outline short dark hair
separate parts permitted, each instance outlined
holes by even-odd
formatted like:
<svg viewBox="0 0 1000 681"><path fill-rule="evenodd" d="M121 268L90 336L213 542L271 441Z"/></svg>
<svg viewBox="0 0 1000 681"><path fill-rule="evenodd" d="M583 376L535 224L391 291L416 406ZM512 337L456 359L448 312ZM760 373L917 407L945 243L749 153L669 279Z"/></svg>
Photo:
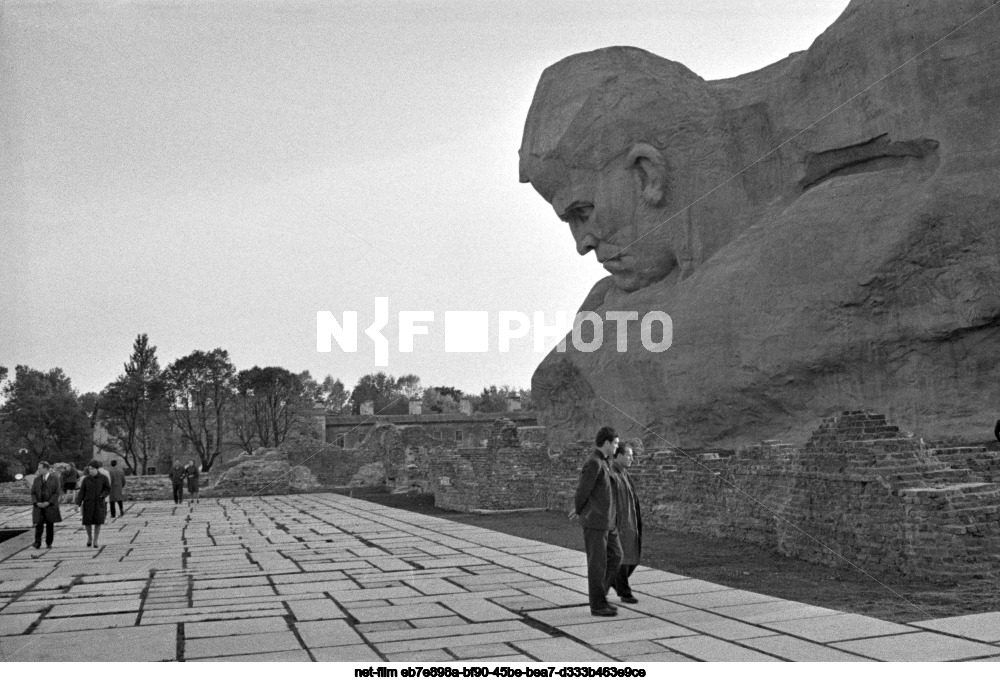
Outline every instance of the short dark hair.
<svg viewBox="0 0 1000 681"><path fill-rule="evenodd" d="M101 467L101 462L95 459L93 460L92 460L88 463L88 467L93 468L99 470Z"/></svg>
<svg viewBox="0 0 1000 681"><path fill-rule="evenodd" d="M627 443L620 443L614 454L614 458L616 458L620 455L625 453L626 451L630 451L633 449L632 446Z"/></svg>
<svg viewBox="0 0 1000 681"><path fill-rule="evenodd" d="M596 436L596 446L601 447L605 442L609 442L620 436L616 432L611 426L603 426L598 432Z"/></svg>
<svg viewBox="0 0 1000 681"><path fill-rule="evenodd" d="M50 468L50 464L46 461L40 461L38 466L48 469Z"/></svg>

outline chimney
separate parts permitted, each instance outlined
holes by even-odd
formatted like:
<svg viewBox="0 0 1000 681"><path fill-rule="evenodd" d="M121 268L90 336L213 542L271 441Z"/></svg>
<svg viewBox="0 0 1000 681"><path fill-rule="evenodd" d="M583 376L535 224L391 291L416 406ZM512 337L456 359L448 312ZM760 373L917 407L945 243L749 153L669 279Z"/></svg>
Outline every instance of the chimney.
<svg viewBox="0 0 1000 681"><path fill-rule="evenodd" d="M410 398L408 406L409 407L408 412L411 415L422 415L422 400L419 398Z"/></svg>
<svg viewBox="0 0 1000 681"><path fill-rule="evenodd" d="M521 402L519 397L513 396L507 398L507 412L516 412L521 410Z"/></svg>
<svg viewBox="0 0 1000 681"><path fill-rule="evenodd" d="M320 441L326 442L326 410L325 405L321 402L316 402L313 407L312 414L314 426Z"/></svg>
<svg viewBox="0 0 1000 681"><path fill-rule="evenodd" d="M370 416L374 415L374 401L370 400L362 402L360 409L360 414L363 416Z"/></svg>
<svg viewBox="0 0 1000 681"><path fill-rule="evenodd" d="M471 401L468 397L463 397L460 402L460 413L467 415L472 415L472 408Z"/></svg>

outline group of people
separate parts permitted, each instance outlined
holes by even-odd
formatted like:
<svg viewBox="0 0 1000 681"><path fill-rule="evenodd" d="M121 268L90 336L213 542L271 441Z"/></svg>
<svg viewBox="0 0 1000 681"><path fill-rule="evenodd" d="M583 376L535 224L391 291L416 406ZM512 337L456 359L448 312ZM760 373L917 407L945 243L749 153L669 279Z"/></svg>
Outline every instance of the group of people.
<svg viewBox="0 0 1000 681"><path fill-rule="evenodd" d="M124 514L124 491L127 476L117 460L112 460L107 470L99 460L93 460L87 466L82 475L72 462L61 476L45 461L40 462L31 489L32 511L32 523L35 528L34 550L41 550L43 534L46 548L51 548L54 540L54 524L62 521L60 503L74 503L81 508L81 519L87 533L87 547L99 548L100 527L105 523L109 506L112 519ZM173 484L173 493L175 505L183 502L183 488L186 480L192 503L198 501L200 470L193 459L184 467L176 460L168 476Z"/></svg>
<svg viewBox="0 0 1000 681"><path fill-rule="evenodd" d="M171 470L168 474L168 476L172 483L173 491L173 499L176 506L183 502L185 479L187 482L187 487L191 497L188 504L201 503L198 497L200 486L200 469L193 459L188 461L187 465L182 467L180 461L175 461Z"/></svg>
<svg viewBox="0 0 1000 681"><path fill-rule="evenodd" d="M584 463L575 496L574 511L570 512L570 519L577 518L583 528L585 549L588 568L588 595L592 615L609 617L618 615L617 608L609 603L607 596L612 587L624 603L638 603L629 584L629 578L638 564L641 555L642 533L641 511L633 482L627 471L634 459L632 448L622 442L612 427L602 427L596 435L596 449Z"/></svg>
<svg viewBox="0 0 1000 681"><path fill-rule="evenodd" d="M126 475L116 460L111 461L110 469L105 469L100 461L94 460L87 465L82 476L73 464L60 476L52 468L48 462L40 462L31 488L32 510L32 522L35 528L34 549L39 551L44 536L46 548L51 548L54 538L54 524L62 521L60 501L73 501L81 510L81 519L87 533L87 546L99 548L100 529L106 519L109 500L112 518L116 518L116 503L118 514L124 515L124 488L126 484Z"/></svg>

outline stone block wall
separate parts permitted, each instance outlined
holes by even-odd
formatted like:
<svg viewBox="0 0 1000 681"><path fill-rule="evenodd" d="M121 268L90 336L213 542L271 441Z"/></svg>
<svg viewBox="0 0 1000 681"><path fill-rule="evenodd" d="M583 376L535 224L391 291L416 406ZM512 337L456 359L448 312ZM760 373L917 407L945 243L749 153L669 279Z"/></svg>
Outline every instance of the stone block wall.
<svg viewBox="0 0 1000 681"><path fill-rule="evenodd" d="M976 576L996 577L1000 570L1000 456L981 447L939 447L901 432L881 415L864 412L847 412L824 420L805 446L768 442L722 455L666 449L646 451L636 442L637 460L631 471L642 505L646 526L741 540L772 548L788 556L830 565L853 565L874 573L912 575L943 582ZM590 442L575 442L553 451L542 427L517 427L501 419L493 424L486 449L432 448L420 431L390 426L368 444L370 455L396 469L394 480L420 484L435 494L435 505L453 510L540 508L571 510L580 467L594 447Z"/></svg>
<svg viewBox="0 0 1000 681"><path fill-rule="evenodd" d="M774 548L786 555L831 565L852 564L873 572L914 575L938 581L950 581L975 576L994 576L1000 568L1000 484L992 483L998 460L983 448L937 448L901 433L880 415L852 411L825 420L803 448L771 442L738 451L733 457L711 461L693 461L674 452L656 452L651 461L669 461L671 465L656 472L637 470L634 476L651 526L738 539Z"/></svg>
<svg viewBox="0 0 1000 681"><path fill-rule="evenodd" d="M490 429L486 448L459 448L436 457L428 456L430 490L435 494L435 504L443 508L465 511L475 509L508 510L524 508L546 508L550 506L549 485L544 479L547 473L548 446L544 439L544 429L536 427L517 428L510 420L500 419L493 423Z"/></svg>
<svg viewBox="0 0 1000 681"><path fill-rule="evenodd" d="M367 453L359 450L342 448L333 444L317 442L298 443L294 446L287 447L283 445L281 450L287 452L290 466L303 466L310 470L320 485L328 487L347 486L359 468L370 460Z"/></svg>

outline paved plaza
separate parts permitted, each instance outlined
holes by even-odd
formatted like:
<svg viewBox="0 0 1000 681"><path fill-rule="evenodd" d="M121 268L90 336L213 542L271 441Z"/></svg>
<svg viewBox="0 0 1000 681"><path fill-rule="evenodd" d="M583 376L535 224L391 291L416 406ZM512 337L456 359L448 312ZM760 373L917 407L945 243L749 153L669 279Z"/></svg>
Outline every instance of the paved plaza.
<svg viewBox="0 0 1000 681"><path fill-rule="evenodd" d="M618 618L593 618L586 603L585 557L579 552L332 494L206 500L192 507L165 502L138 502L127 506L125 516L105 524L100 549L89 549L75 509L57 529L56 546L35 559L29 532L0 544L0 661L112 660L417 662L422 661L570 662L719 661L932 661L1000 658L1000 612L903 625L771 597L643 567L632 577L639 604L620 607ZM0 508L0 528L23 528L30 524L29 508Z"/></svg>

